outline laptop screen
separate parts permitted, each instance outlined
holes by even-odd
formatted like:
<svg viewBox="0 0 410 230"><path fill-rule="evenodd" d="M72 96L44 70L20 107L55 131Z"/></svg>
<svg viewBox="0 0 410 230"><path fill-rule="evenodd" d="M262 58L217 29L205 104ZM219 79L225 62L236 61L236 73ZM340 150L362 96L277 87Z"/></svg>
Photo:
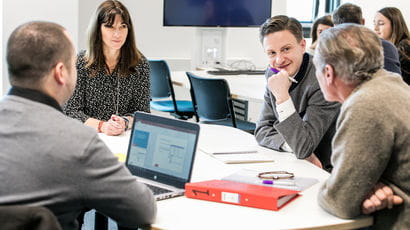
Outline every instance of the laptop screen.
<svg viewBox="0 0 410 230"><path fill-rule="evenodd" d="M170 181L175 180L177 184L184 184L190 180L191 172L195 154L199 128L197 124L180 121L175 119L165 118L149 114L137 113L134 116L133 127L129 147L127 159L127 166L134 175L169 184Z"/></svg>

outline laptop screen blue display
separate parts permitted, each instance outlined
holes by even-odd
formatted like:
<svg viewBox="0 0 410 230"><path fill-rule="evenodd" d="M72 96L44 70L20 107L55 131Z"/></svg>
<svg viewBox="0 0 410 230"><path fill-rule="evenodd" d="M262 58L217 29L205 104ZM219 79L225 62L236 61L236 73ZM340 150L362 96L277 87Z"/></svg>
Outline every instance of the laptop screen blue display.
<svg viewBox="0 0 410 230"><path fill-rule="evenodd" d="M185 129L180 127L168 126L165 124L161 124L148 121L136 121L134 126L132 138L131 142L129 146L128 166L134 166L163 174L170 175L187 180L190 176L190 172L194 155L197 135L194 130Z"/></svg>

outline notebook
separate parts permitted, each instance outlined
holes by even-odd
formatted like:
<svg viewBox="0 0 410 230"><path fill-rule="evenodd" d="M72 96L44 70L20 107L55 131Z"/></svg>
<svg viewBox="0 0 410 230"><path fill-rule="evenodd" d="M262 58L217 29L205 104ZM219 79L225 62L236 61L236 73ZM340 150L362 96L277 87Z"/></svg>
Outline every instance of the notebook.
<svg viewBox="0 0 410 230"><path fill-rule="evenodd" d="M201 124L201 128L203 131L198 145L200 150L208 154L213 155L236 154L257 153L257 147L258 145L254 137L250 134L241 130L232 127L226 126L221 126L206 124Z"/></svg>
<svg viewBox="0 0 410 230"><path fill-rule="evenodd" d="M132 174L136 176L140 182L145 183L153 192L156 200L160 200L183 195L185 183L190 181L196 149L199 133L199 125L183 121L140 112L135 112L127 156L126 165Z"/></svg>

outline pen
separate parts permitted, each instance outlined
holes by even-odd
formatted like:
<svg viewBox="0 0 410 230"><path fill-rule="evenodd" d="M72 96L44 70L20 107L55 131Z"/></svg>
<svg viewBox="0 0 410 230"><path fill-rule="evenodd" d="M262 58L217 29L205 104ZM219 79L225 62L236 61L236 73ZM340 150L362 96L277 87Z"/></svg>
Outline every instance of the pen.
<svg viewBox="0 0 410 230"><path fill-rule="evenodd" d="M270 70L271 70L276 74L280 72L280 71L275 68L271 67L270 66ZM298 83L298 81L294 79L294 78L289 76L288 78L291 82Z"/></svg>
<svg viewBox="0 0 410 230"><path fill-rule="evenodd" d="M263 185L264 184L275 185L293 186L297 185L292 181L286 181L274 180L276 181L270 180L262 180Z"/></svg>

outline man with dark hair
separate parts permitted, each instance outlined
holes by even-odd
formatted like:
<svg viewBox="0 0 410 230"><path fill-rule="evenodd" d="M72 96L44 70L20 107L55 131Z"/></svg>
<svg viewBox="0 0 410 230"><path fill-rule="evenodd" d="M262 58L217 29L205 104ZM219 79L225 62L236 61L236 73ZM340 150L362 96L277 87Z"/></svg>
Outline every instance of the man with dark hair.
<svg viewBox="0 0 410 230"><path fill-rule="evenodd" d="M337 8L337 9L333 11L332 18L333 21L335 25L341 24L343 23L347 23L364 24L364 20L362 16L362 13L361 8L353 4L349 3L345 3Z"/></svg>
<svg viewBox="0 0 410 230"><path fill-rule="evenodd" d="M352 23L364 25L365 21L362 15L362 11L360 7L356 5L350 3L346 3L341 5L333 12L332 17L335 25L346 23ZM401 74L401 71L398 51L396 47L390 42L383 39L380 39L382 43L384 55L384 68L389 71Z"/></svg>
<svg viewBox="0 0 410 230"><path fill-rule="evenodd" d="M7 45L7 57L9 77L12 87L7 95L0 102L0 182L0 205L15 205L44 206L51 210L58 219L63 229L68 230L78 229L76 218L84 208L94 209L117 221L120 226L129 227L152 223L156 213L156 205L153 195L146 186L136 181L135 177L117 159L100 139L95 131L79 122L64 115L61 107L73 93L77 77L75 62L76 57L73 44L65 29L59 25L48 22L30 22L20 26L12 32Z"/></svg>
<svg viewBox="0 0 410 230"><path fill-rule="evenodd" d="M410 179L409 174L410 158L410 89L398 74L383 70L383 60L381 43L377 35L371 30L361 25L353 24L344 24L325 31L321 34L314 58L314 63L316 67L316 75L326 100L343 103L337 123L337 129L332 144L333 153L332 160L334 168L330 176L321 187L318 198L320 206L329 212L341 218L354 218L362 214L366 207L365 203L369 198L369 194L379 189L378 183L382 182L389 186L399 196L393 197L392 206L380 205L374 213L374 225L371 229L408 229L410 225Z"/></svg>
<svg viewBox="0 0 410 230"><path fill-rule="evenodd" d="M298 159L306 159L316 165L330 171L332 167L330 163L331 149L330 143L334 133L334 124L341 104L326 102L315 77L315 69L312 62L312 57L305 52L306 44L302 34L302 26L296 19L280 15L268 19L260 28L260 39L269 60L269 67L266 72L267 84L264 99L264 103L255 132L256 139L260 145L280 151L293 152Z"/></svg>

